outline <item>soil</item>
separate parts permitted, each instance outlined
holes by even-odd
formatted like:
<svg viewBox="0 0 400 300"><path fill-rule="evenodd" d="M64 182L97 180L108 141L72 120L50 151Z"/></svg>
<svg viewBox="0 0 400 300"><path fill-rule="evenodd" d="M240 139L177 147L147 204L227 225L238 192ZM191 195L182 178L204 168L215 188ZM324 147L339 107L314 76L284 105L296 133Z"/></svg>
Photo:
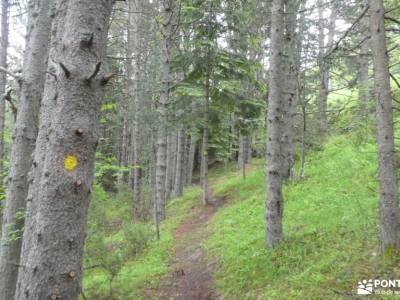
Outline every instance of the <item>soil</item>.
<svg viewBox="0 0 400 300"><path fill-rule="evenodd" d="M213 198L207 206L192 208L192 214L174 230L173 235L176 241L175 254L171 267L171 272L163 278L157 287L152 289L146 293L146 299L191 300L208 300L219 299L214 287L213 274L217 265L216 261L210 260L202 244L208 235L207 228L207 224L218 209L224 203L223 199L219 199L212 197Z"/></svg>

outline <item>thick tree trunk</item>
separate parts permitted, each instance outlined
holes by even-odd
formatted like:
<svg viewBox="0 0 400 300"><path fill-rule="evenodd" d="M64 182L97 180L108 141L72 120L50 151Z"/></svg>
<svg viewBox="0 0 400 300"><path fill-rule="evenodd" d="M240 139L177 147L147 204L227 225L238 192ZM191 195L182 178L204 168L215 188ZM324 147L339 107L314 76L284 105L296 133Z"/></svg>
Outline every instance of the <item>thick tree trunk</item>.
<svg viewBox="0 0 400 300"><path fill-rule="evenodd" d="M267 123L268 127L267 152L267 198L266 221L266 240L269 247L274 247L283 239L282 224L283 207L282 186L281 169L282 165L281 152L282 109L283 101L282 88L283 78L282 74L283 60L283 46L284 36L283 27L284 21L283 17L284 11L284 0L273 0L271 11L271 45L269 97Z"/></svg>
<svg viewBox="0 0 400 300"><path fill-rule="evenodd" d="M379 171L380 191L380 215L381 219L380 234L380 238L382 249L385 250L392 248L400 249L400 231L398 197L397 173L395 159L394 135L393 128L392 103L392 99L388 58L385 31L384 19L385 9L382 0L370 0L369 3L371 15L370 23L371 43L374 71L374 84L376 103L377 133Z"/></svg>
<svg viewBox="0 0 400 300"><path fill-rule="evenodd" d="M95 153L98 137L98 118L104 86L109 78L105 76L103 63L105 59L109 20L114 0L69 0L64 15L56 20L64 25L61 42L57 46L55 57L58 64L57 79L57 97L46 148L46 155L38 190L34 198L36 214L33 228L25 228L25 235L29 237L21 255L27 261L20 269L15 299L35 300L48 299L78 299L82 276L82 262L86 220L93 177Z"/></svg>
<svg viewBox="0 0 400 300"><path fill-rule="evenodd" d="M40 104L43 92L47 62L47 58L52 18L50 14L53 1L47 1L37 0L31 8L27 43L23 67L22 82L18 105L18 112L14 128L13 141L11 153L6 200L2 230L2 239L0 243L0 272L2 276L0 283L0 299L13 299L16 285L22 240L22 236L10 240L11 232L17 232L22 235L24 221L21 215L26 210L26 199L28 192L28 173L31 166L33 153L38 130L38 120Z"/></svg>
<svg viewBox="0 0 400 300"><path fill-rule="evenodd" d="M176 156L176 161L174 191L174 195L179 198L182 194L183 190L184 168L184 156L186 140L185 137L185 133L183 129L179 129L178 132L178 136L177 140L178 140Z"/></svg>
<svg viewBox="0 0 400 300"><path fill-rule="evenodd" d="M164 14L163 23L163 31L164 41L163 49L164 59L162 75L163 90L160 95L159 108L160 123L158 135L157 146L156 184L156 193L157 211L156 213L158 221L165 220L166 191L165 189L166 179L167 142L167 136L166 127L168 120L168 107L170 100L170 87L172 82L171 65L171 61L173 41L173 22L172 18L174 13L175 1L173 0L164 0L163 3Z"/></svg>
<svg viewBox="0 0 400 300"><path fill-rule="evenodd" d="M10 5L9 0L1 0L1 10L1 34L0 57L0 66L7 70L7 59L9 39L9 9ZM5 118L5 101L0 101L0 181L3 181L4 170L3 166L4 154L4 140ZM5 93L6 86L7 82L7 76L5 72L0 72L0 97L2 97ZM0 214L1 217L1 211Z"/></svg>
<svg viewBox="0 0 400 300"><path fill-rule="evenodd" d="M31 250L31 246L37 238L31 234L37 225L37 212L38 202L33 200L39 198L40 184L42 177L44 165L44 161L46 157L47 151L48 137L51 131L52 115L55 110L56 102L58 98L57 85L57 76L49 75L46 80L40 111L40 118L38 135L36 141L33 161L29 177L29 182L28 197L26 198L27 212L25 218L24 230L20 260L20 266L25 266L33 264L26 255ZM51 32L51 43L49 49L49 58L48 73L55 75L57 67L53 62L58 58L58 49L62 44L62 38L65 24L63 22L67 9L67 1L63 0L56 0L53 5L55 14ZM24 275L24 269L19 269L18 278Z"/></svg>

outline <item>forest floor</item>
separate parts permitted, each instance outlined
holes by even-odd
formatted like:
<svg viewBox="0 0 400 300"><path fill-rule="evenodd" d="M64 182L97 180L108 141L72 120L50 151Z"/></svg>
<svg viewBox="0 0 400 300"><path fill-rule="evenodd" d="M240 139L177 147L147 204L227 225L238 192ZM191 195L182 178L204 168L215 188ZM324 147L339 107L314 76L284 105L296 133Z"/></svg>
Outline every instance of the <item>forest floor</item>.
<svg viewBox="0 0 400 300"><path fill-rule="evenodd" d="M219 298L214 288L214 281L213 276L217 263L215 260L211 260L203 247L203 243L209 235L208 228L208 223L216 212L224 203L224 199L215 197L211 191L209 205L201 207L193 207L189 217L179 224L172 234L175 242L174 256L171 263L169 274L163 277L157 287L151 289L146 292L146 299L160 299L205 300L209 300Z"/></svg>

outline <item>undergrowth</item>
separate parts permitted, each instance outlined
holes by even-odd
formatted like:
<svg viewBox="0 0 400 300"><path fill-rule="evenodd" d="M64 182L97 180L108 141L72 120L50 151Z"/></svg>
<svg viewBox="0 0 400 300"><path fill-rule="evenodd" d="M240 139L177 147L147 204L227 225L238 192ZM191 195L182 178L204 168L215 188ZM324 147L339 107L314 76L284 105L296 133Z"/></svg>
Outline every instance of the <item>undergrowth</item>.
<svg viewBox="0 0 400 300"><path fill-rule="evenodd" d="M193 206L199 205L200 190L196 188L188 188L182 197L172 200L167 207L167 220L161 224L161 237L159 241L155 239L154 229L150 223L139 223L131 221L129 198L123 195L116 195L112 200L103 190L97 186L93 198L88 227L89 227L88 237L86 243L86 255L83 288L84 297L88 299L142 299L144 286L158 281L161 276L168 272L170 258L173 247L173 240L172 233L174 229L187 215Z"/></svg>
<svg viewBox="0 0 400 300"><path fill-rule="evenodd" d="M218 212L211 226L213 233L205 245L211 255L218 258L220 267L216 275L216 282L218 290L229 299L334 299L354 295L357 282L363 279L400 275L395 261L383 262L377 254L377 233L378 205L376 173L376 151L373 141L365 140L360 143L351 143L357 138L348 136L341 136L330 139L322 150L308 155L305 172L306 178L290 181L284 189L285 208L284 213L284 242L272 250L267 248L265 242L265 168L262 162L256 160L257 167L247 175L245 181L238 173L221 180L215 188L216 194L230 199L230 204Z"/></svg>

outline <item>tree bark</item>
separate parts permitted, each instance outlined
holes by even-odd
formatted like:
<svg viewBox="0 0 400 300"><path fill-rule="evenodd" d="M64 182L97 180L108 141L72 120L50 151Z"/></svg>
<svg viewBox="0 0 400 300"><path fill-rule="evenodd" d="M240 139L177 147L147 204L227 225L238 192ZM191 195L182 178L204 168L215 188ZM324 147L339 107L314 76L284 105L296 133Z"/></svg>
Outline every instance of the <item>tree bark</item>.
<svg viewBox="0 0 400 300"><path fill-rule="evenodd" d="M193 132L190 136L190 142L188 155L187 172L187 185L191 185L193 180L194 165L195 159L196 148L197 144L198 138Z"/></svg>
<svg viewBox="0 0 400 300"><path fill-rule="evenodd" d="M66 13L67 1L63 0L56 0L53 5L54 11L54 18L51 31L51 42L49 48L48 69L48 73L53 75L47 76L44 89L42 102L40 109L40 118L38 135L36 141L32 164L28 180L29 184L28 195L26 199L27 212L25 218L24 230L20 260L20 266L26 266L32 263L24 253L28 253L36 237L30 234L36 226L37 220L37 209L38 203L33 199L38 199L38 194L40 190L40 182L43 174L44 162L46 156L47 150L48 137L51 131L51 118L54 111L58 95L56 86L57 84L56 67L57 51L61 44L65 25L62 21ZM18 277L23 275L19 268Z"/></svg>
<svg viewBox="0 0 400 300"><path fill-rule="evenodd" d="M132 84L133 90L131 91L132 99L132 164L133 202L134 213L136 217L140 217L142 204L141 201L141 171L139 155L140 151L140 146L139 148L140 141L138 115L139 115L140 91L140 83L141 79L140 72L141 59L140 38L140 33L141 15L132 13L135 11L140 11L144 9L141 5L140 1L130 0L129 3L129 17L128 40L128 47L133 50L131 57L134 52L135 59L134 57L135 73L132 75L132 64L130 68L131 72L130 76L134 75ZM131 59L131 65L133 62Z"/></svg>
<svg viewBox="0 0 400 300"><path fill-rule="evenodd" d="M171 194L172 189L174 180L173 176L174 174L175 165L176 153L176 137L174 132L173 134L169 134L167 138L167 153L166 172L165 189L166 195L166 199L169 199Z"/></svg>
<svg viewBox="0 0 400 300"><path fill-rule="evenodd" d="M122 110L123 117L122 132L122 137L120 155L120 166L123 168L127 168L129 164L129 123L127 113L127 105L123 105ZM124 170L121 174L118 179L118 183L119 185L126 184L128 180L127 181L128 176L128 172Z"/></svg>
<svg viewBox="0 0 400 300"><path fill-rule="evenodd" d="M283 46L284 36L283 27L284 21L283 17L284 11L284 0L273 0L271 11L271 42L269 97L267 121L268 128L267 151L267 198L266 221L266 242L269 247L273 247L280 243L283 237L282 226L283 205L282 188L281 168L282 164L281 153L282 109L283 101L282 89L281 85L284 83L282 74L283 60Z"/></svg>
<svg viewBox="0 0 400 300"><path fill-rule="evenodd" d="M380 239L382 250L386 250L392 248L400 249L400 226L399 219L398 190L395 157L394 137L392 107L392 99L388 58L384 20L385 8L382 0L370 0L369 3L371 16L370 19L371 44L374 70L374 85L376 104L377 132L378 153L380 192L380 216L381 220L380 231Z"/></svg>
<svg viewBox="0 0 400 300"><path fill-rule="evenodd" d="M0 57L0 66L7 70L7 61L9 38L9 9L10 5L9 0L2 0L1 7L2 11L1 20L1 34ZM3 181L4 170L3 165L4 167L4 140L5 118L5 101L0 101L0 181ZM0 72L0 96L3 96L5 93L7 81L7 74L4 72ZM1 211L0 216L1 218Z"/></svg>
<svg viewBox="0 0 400 300"><path fill-rule="evenodd" d="M11 232L22 234L24 224L23 215L26 209L26 199L28 192L28 173L31 166L33 153L38 130L38 123L39 111L44 85L51 25L52 21L51 12L52 1L36 0L30 8L28 36L24 58L22 78L18 104L18 112L14 126L13 141L11 153L6 200L2 230L2 238L0 244L0 272L2 276L0 283L0 299L13 299L16 285L22 240L22 236L11 238Z"/></svg>
<svg viewBox="0 0 400 300"><path fill-rule="evenodd" d="M170 100L170 88L172 81L171 64L173 41L173 19L175 5L174 0L164 0L163 3L164 11L163 13L164 17L162 27L163 25L163 52L164 58L162 76L163 90L160 95L159 108L160 123L158 135L157 146L156 182L156 194L157 210L156 215L159 222L165 219L166 191L165 192L166 174L167 146L167 138L166 125L168 121L168 108Z"/></svg>
<svg viewBox="0 0 400 300"><path fill-rule="evenodd" d="M96 148L97 144L100 106L104 91L104 86L109 78L105 73L104 64L110 15L114 0L69 0L66 7L61 3L58 7L64 11L57 22L61 22L64 27L59 26L57 30L63 29L61 41L57 46L54 57L57 64L57 97L46 148L46 154L38 190L34 196L36 220L33 227L25 227L25 236L29 236L21 255L26 261L20 270L17 284L16 299L78 299L82 276L82 262L86 220L90 197Z"/></svg>
<svg viewBox="0 0 400 300"><path fill-rule="evenodd" d="M202 201L203 205L208 205L208 158L209 130L208 125L209 127L209 112L210 90L210 74L207 72L205 86L206 91L205 95L204 112L203 119L204 125L203 132L201 160L201 173L202 197Z"/></svg>
<svg viewBox="0 0 400 300"><path fill-rule="evenodd" d="M178 136L177 140L178 142L177 147L176 158L176 162L174 190L174 195L179 198L182 194L183 190L184 168L184 156L186 140L185 137L185 133L183 129L179 129L178 132Z"/></svg>
<svg viewBox="0 0 400 300"><path fill-rule="evenodd" d="M292 0L285 0L285 46L284 44L285 51L284 71L285 73L284 78L286 78L283 96L284 107L282 129L282 175L284 180L287 180L291 175L292 168L294 164L294 153L295 149L294 130L294 122L298 101L298 74L300 66L300 55L298 47L298 34L296 33L297 21L297 16L300 5L300 1Z"/></svg>
<svg viewBox="0 0 400 300"><path fill-rule="evenodd" d="M318 10L319 16L318 27L319 59L318 57L320 79L319 82L319 96L318 107L320 127L321 131L324 132L327 130L327 117L326 113L327 109L327 103L329 91L329 64L326 59L325 55L332 45L335 31L335 26L337 14L336 8L332 6L331 16L330 14L328 29L328 38L327 45L325 45L324 21L325 21L323 14L324 10L324 1L320 0L318 4L319 6Z"/></svg>

